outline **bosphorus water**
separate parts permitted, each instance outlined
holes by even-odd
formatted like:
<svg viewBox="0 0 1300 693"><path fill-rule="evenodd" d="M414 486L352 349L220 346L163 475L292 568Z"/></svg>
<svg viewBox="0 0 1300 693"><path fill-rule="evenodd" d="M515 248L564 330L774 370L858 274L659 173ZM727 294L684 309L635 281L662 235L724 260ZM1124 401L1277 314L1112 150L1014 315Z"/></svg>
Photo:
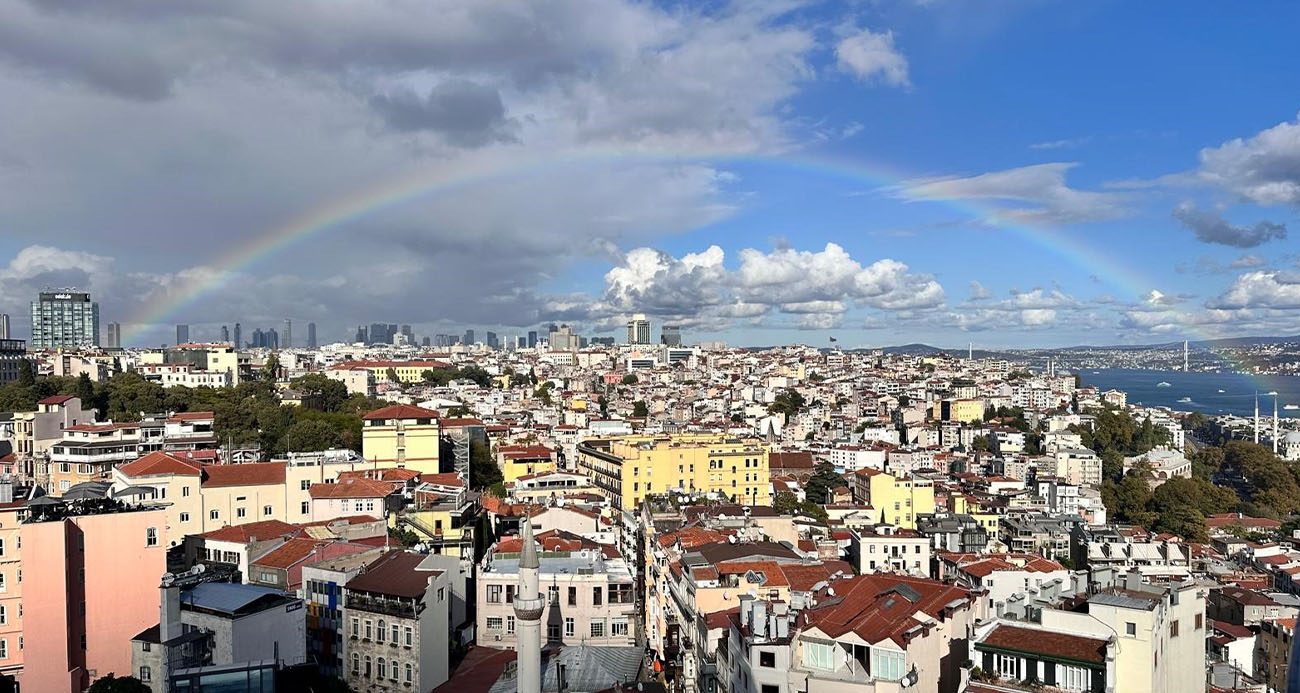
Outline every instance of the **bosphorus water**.
<svg viewBox="0 0 1300 693"><path fill-rule="evenodd" d="M1255 393L1260 393L1260 414L1272 416L1273 398L1264 394L1275 390L1278 394L1279 414L1284 417L1300 417L1300 409L1285 410L1286 405L1300 405L1300 376L1252 376L1230 373L1208 373L1121 369L1082 369L1079 373L1085 385L1094 385L1103 390L1118 389L1127 392L1129 404L1139 403L1149 406L1166 406L1178 411L1199 411L1207 415L1234 414L1247 417L1253 414Z"/></svg>

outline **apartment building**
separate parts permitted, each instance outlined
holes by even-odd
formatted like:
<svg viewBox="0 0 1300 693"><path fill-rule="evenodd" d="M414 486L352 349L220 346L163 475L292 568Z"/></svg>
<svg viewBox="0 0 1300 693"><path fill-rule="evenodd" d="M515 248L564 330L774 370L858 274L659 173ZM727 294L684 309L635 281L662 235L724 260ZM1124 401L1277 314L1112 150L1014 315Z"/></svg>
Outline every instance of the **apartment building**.
<svg viewBox="0 0 1300 693"><path fill-rule="evenodd" d="M439 472L440 441L438 412L411 405L398 404L367 413L363 418L362 443L362 456L379 467L393 466L414 469L422 473L435 474Z"/></svg>
<svg viewBox="0 0 1300 693"><path fill-rule="evenodd" d="M747 505L770 505L768 450L758 438L742 438L719 434L663 434L590 439L578 444L578 467L592 478L599 491L614 507L624 510L634 509L649 495L677 490L689 493L710 493Z"/></svg>
<svg viewBox="0 0 1300 693"><path fill-rule="evenodd" d="M451 590L449 575L443 570L426 568L422 564L426 556L408 551L390 551L368 565L344 586L344 609L342 617L348 631L342 643L346 670L344 680L355 690L390 692L427 691L447 681L449 674L449 613Z"/></svg>
<svg viewBox="0 0 1300 693"><path fill-rule="evenodd" d="M568 645L627 646L635 644L638 630L634 570L612 545L602 545L567 532L552 530L535 534L538 549L540 586L547 597L542 622L545 629L545 642ZM477 630L480 645L513 648L516 643L515 617L513 604L523 550L522 537L501 539L483 558L477 578Z"/></svg>
<svg viewBox="0 0 1300 693"><path fill-rule="evenodd" d="M869 505L874 509L877 522L911 530L916 529L918 515L932 515L935 511L934 486L932 481L920 476L897 476L872 469L862 469L853 475L853 492L855 501Z"/></svg>
<svg viewBox="0 0 1300 693"><path fill-rule="evenodd" d="M384 554L384 548L373 548L365 551L315 560L302 566L302 595L306 604L306 649L308 657L319 665L321 676L342 678L346 674L343 642L346 632L346 623L343 617L343 586Z"/></svg>
<svg viewBox="0 0 1300 693"><path fill-rule="evenodd" d="M931 539L916 530L901 529L890 525L874 525L850 530L849 556L859 574L882 572L904 573L922 577L930 577L931 553Z"/></svg>

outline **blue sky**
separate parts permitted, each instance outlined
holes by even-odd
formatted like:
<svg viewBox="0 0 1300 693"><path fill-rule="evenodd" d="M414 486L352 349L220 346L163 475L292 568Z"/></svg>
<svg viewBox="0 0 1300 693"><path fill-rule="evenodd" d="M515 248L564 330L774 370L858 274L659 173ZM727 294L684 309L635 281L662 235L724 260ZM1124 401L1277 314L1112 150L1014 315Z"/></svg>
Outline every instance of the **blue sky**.
<svg viewBox="0 0 1300 693"><path fill-rule="evenodd" d="M688 337L742 344L825 343L832 334L851 346L912 342L1019 346L1168 341L1190 337L1300 333L1300 272L1293 233L1300 196L1300 93L1294 32L1300 8L1290 3L920 2L686 4L449 2L445 6L285 3L277 13L250 1L208 12L183 4L167 17L136 10L133 4L63 13L12 0L0 8L0 87L22 108L0 140L0 208L9 222L0 239L0 306L22 326L27 298L41 285L74 284L90 288L137 343L158 343L183 321L202 339L230 323L268 327L286 318L319 322L323 337L343 338L360 322L413 322L421 335L476 327L514 335L546 321L572 321L586 333L613 333L631 312L685 325ZM438 178L476 169L499 172L468 186L368 212L246 264L221 261L299 215L414 173ZM267 35L210 41L234 20L260 22Z"/></svg>

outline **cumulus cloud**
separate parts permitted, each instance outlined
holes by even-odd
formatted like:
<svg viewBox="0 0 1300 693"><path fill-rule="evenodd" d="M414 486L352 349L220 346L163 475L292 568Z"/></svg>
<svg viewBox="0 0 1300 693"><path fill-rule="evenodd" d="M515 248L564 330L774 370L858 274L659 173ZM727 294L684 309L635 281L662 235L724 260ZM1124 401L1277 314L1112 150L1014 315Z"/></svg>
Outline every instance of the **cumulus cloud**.
<svg viewBox="0 0 1300 693"><path fill-rule="evenodd" d="M970 301L977 301L989 299L993 294L977 280L972 280L970 283Z"/></svg>
<svg viewBox="0 0 1300 693"><path fill-rule="evenodd" d="M1300 205L1300 118L1296 121L1284 122L1248 137L1230 140L1217 147L1205 148L1199 153L1200 165L1195 174L1201 181L1214 185L1247 201L1265 205Z"/></svg>
<svg viewBox="0 0 1300 693"><path fill-rule="evenodd" d="M1200 241L1240 248L1252 248L1273 240L1286 239L1287 232L1284 224L1262 221L1250 226L1233 225L1220 215L1212 211L1198 209L1192 202L1183 202L1173 210L1172 216L1186 228L1192 231Z"/></svg>
<svg viewBox="0 0 1300 693"><path fill-rule="evenodd" d="M892 32L875 33L866 28L844 38L836 45L835 54L837 62L840 68L860 80L870 83L881 83L889 86L904 87L909 86L908 60L896 49Z"/></svg>
<svg viewBox="0 0 1300 693"><path fill-rule="evenodd" d="M906 200L984 200L1000 205L995 217L1006 221L1036 224L1068 224L1101 221L1122 217L1128 213L1125 204L1129 197L1123 193L1084 191L1069 187L1066 182L1066 175L1077 163L1046 163L964 177L950 176L907 180L894 191Z"/></svg>
<svg viewBox="0 0 1300 693"><path fill-rule="evenodd" d="M1291 310L1300 309L1300 277L1289 273L1273 271L1254 271L1239 275L1226 290L1208 304L1209 308L1226 309L1241 309L1262 308Z"/></svg>
<svg viewBox="0 0 1300 693"><path fill-rule="evenodd" d="M816 252L781 247L769 252L749 248L739 252L739 265L735 270L725 267L726 253L718 246L676 257L653 248L638 248L627 253L622 263L605 274L606 288L602 296L585 306L585 319L614 326L633 313L645 313L684 324L723 326L737 319L774 318L781 315L792 316L801 329L824 329L841 324L843 315L854 309L890 312L923 311L939 307L944 302L944 288L931 276L912 272L905 264L885 258L864 266L840 246L830 243Z"/></svg>

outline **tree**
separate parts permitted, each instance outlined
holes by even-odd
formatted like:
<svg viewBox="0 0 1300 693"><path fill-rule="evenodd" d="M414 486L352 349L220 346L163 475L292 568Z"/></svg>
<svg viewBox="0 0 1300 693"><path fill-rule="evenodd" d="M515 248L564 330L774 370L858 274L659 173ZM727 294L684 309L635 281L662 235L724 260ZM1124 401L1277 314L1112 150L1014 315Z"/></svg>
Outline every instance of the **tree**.
<svg viewBox="0 0 1300 693"><path fill-rule="evenodd" d="M279 377L280 363L276 354L272 353L268 357L260 374L263 381L270 383L275 383Z"/></svg>
<svg viewBox="0 0 1300 693"><path fill-rule="evenodd" d="M150 693L151 689L138 679L129 676L118 677L114 674L110 673L99 678L87 689L88 693Z"/></svg>
<svg viewBox="0 0 1300 693"><path fill-rule="evenodd" d="M824 508L807 500L799 501L796 495L789 491L779 491L774 498L772 507L779 515L804 515L813 517L823 522L827 520L828 516Z"/></svg>
<svg viewBox="0 0 1300 693"><path fill-rule="evenodd" d="M389 367L386 371L386 379L390 382L395 383L399 383L400 379L397 372L394 367Z"/></svg>
<svg viewBox="0 0 1300 693"><path fill-rule="evenodd" d="M288 427L285 434L286 440L285 445L288 452L314 452L339 447L341 443L340 433L323 420L304 420L295 423Z"/></svg>
<svg viewBox="0 0 1300 693"><path fill-rule="evenodd" d="M636 418L645 418L649 416L649 411L646 402L639 400L633 403L632 416Z"/></svg>
<svg viewBox="0 0 1300 693"><path fill-rule="evenodd" d="M987 452L989 449L989 441L987 436L979 435L981 436L975 436L972 440L971 446L972 450L979 452Z"/></svg>
<svg viewBox="0 0 1300 693"><path fill-rule="evenodd" d="M1109 481L1102 484L1102 499L1108 511L1117 521L1134 523L1150 529L1159 515L1148 509L1152 499L1152 493L1145 480L1133 475L1124 477L1119 483Z"/></svg>
<svg viewBox="0 0 1300 693"><path fill-rule="evenodd" d="M88 374L83 372L77 379L76 390L76 395L81 401L84 406L89 407L94 405L95 399L95 392L94 385Z"/></svg>
<svg viewBox="0 0 1300 693"><path fill-rule="evenodd" d="M146 380L135 371L126 371L113 376L106 385L107 396L106 415L116 421L137 421L142 413L158 413L164 409L165 391L160 384Z"/></svg>
<svg viewBox="0 0 1300 693"><path fill-rule="evenodd" d="M600 409L601 419L609 419L609 402L605 395L598 396L597 402Z"/></svg>
<svg viewBox="0 0 1300 693"><path fill-rule="evenodd" d="M795 415L806 406L806 400L802 394L791 388L787 388L776 395L773 402L769 407L769 413L776 414L778 413L783 414L788 418Z"/></svg>
<svg viewBox="0 0 1300 693"><path fill-rule="evenodd" d="M828 463L823 462L816 467L814 475L809 480L805 488L807 498L814 503L824 504L830 501L832 489L846 485L842 478L836 473L833 466Z"/></svg>
<svg viewBox="0 0 1300 693"><path fill-rule="evenodd" d="M491 453L488 443L475 439L470 440L470 480L471 488L478 490L485 489L503 481L503 475Z"/></svg>
<svg viewBox="0 0 1300 693"><path fill-rule="evenodd" d="M730 416L730 420L734 423L743 424L746 418L740 413L735 413Z"/></svg>
<svg viewBox="0 0 1300 693"><path fill-rule="evenodd" d="M540 399L545 406L549 406L553 404L553 400L551 395L551 391L553 388L553 382L547 381L542 383L542 385L535 390L534 395L536 398Z"/></svg>
<svg viewBox="0 0 1300 693"><path fill-rule="evenodd" d="M29 388L35 385L36 379L35 367L32 361L28 359L22 359L19 363L19 371L18 384L22 387Z"/></svg>
<svg viewBox="0 0 1300 693"><path fill-rule="evenodd" d="M628 373L622 377L621 382L622 385L629 386L637 384L640 381L637 375L633 373Z"/></svg>
<svg viewBox="0 0 1300 693"><path fill-rule="evenodd" d="M330 412L339 411L350 395L345 384L320 373L311 373L295 379L291 382L291 386L302 393L304 405L321 411Z"/></svg>

